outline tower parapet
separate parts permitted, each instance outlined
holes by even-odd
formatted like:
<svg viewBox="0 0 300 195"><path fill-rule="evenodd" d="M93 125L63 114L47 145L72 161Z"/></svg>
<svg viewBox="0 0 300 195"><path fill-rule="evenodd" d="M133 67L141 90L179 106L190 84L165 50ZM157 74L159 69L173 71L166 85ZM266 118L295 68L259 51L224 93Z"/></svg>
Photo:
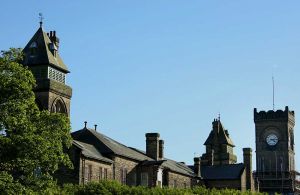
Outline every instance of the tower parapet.
<svg viewBox="0 0 300 195"><path fill-rule="evenodd" d="M294 111L290 110L289 109L287 105L285 108L285 110L278 110L274 111L274 110L265 111L261 111L257 112L257 108L254 108L254 122L257 122L269 120L277 120L288 121L294 124L295 122L295 115Z"/></svg>

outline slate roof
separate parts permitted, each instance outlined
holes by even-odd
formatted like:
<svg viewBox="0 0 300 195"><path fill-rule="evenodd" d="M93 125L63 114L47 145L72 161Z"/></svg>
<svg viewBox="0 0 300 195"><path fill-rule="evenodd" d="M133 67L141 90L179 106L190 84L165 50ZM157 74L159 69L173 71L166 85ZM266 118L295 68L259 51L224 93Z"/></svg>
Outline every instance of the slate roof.
<svg viewBox="0 0 300 195"><path fill-rule="evenodd" d="M160 165L173 171L185 175L194 176L193 170L186 165L182 163L169 159L165 158L157 161L147 156L145 152L141 150L124 145L92 129L84 128L80 130L72 133L72 136L76 143L79 143L83 145L83 143L88 142L88 144L86 144L86 148L91 147L93 148L88 151L95 151L92 153L96 154L95 150L101 155L115 154L121 156L140 161L141 165L151 165L155 164Z"/></svg>
<svg viewBox="0 0 300 195"><path fill-rule="evenodd" d="M114 162L110 159L105 157L100 153L99 152L94 146L89 144L74 140L73 139L73 144L82 150L82 155L84 155L86 157L99 160L110 163L112 163Z"/></svg>
<svg viewBox="0 0 300 195"><path fill-rule="evenodd" d="M222 121L217 120L216 119L213 123L213 128L210 133L207 139L204 144L205 145L212 145L214 144L215 136L217 136L218 144L227 144L233 146L234 146L234 144L230 138L227 129L226 131L221 122Z"/></svg>
<svg viewBox="0 0 300 195"><path fill-rule="evenodd" d="M239 163L240 164L217 165L211 166L201 166L201 175L203 179L208 180L220 180L227 179L225 180L235 179L239 179L245 168L244 164L243 163Z"/></svg>
<svg viewBox="0 0 300 195"><path fill-rule="evenodd" d="M153 160L150 160L144 161L140 164L143 166L152 165L160 165L171 170L172 171L186 175L193 176L195 176L194 172L191 168L184 164L180 162L177 162L173 160L165 158L162 159L157 161ZM146 154L144 151L133 148L131 148L145 155Z"/></svg>
<svg viewBox="0 0 300 195"><path fill-rule="evenodd" d="M195 176L194 171L191 169L186 165L182 163L174 161L175 160L166 159L166 161L162 163L162 166L168 168L172 171L186 175L193 176Z"/></svg>
<svg viewBox="0 0 300 195"><path fill-rule="evenodd" d="M50 50L50 44L52 43L46 32L45 33L41 27L40 27L31 39L27 44L23 50L23 51L25 55L23 64L28 66L41 65L50 65L66 73L70 73L67 67L62 60L58 52L57 53L56 57L54 57L54 56ZM30 50L30 45L34 42L38 43L37 44L38 49L35 51L38 52L34 55L31 55Z"/></svg>
<svg viewBox="0 0 300 195"><path fill-rule="evenodd" d="M149 160L154 160L146 155L136 151L131 148L116 141L92 129L85 128L83 129L72 133L73 138L80 141L84 142L88 141L87 139L83 140L79 140L84 138L84 137L92 135L96 138L95 140L89 139L89 144L95 145L96 148L103 154L111 154L111 153L129 158L140 161ZM93 142L95 143L90 143Z"/></svg>

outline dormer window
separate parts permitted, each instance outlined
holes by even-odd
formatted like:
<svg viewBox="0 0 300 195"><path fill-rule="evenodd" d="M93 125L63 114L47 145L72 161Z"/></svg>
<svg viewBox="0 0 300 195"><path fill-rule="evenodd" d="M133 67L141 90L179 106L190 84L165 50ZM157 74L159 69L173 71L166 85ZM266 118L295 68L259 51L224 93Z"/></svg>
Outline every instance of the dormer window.
<svg viewBox="0 0 300 195"><path fill-rule="evenodd" d="M37 41L36 43L35 41L31 43L29 47L30 51L30 57L34 57L36 55L37 51Z"/></svg>
<svg viewBox="0 0 300 195"><path fill-rule="evenodd" d="M35 41L31 43L30 48L37 48L37 43Z"/></svg>

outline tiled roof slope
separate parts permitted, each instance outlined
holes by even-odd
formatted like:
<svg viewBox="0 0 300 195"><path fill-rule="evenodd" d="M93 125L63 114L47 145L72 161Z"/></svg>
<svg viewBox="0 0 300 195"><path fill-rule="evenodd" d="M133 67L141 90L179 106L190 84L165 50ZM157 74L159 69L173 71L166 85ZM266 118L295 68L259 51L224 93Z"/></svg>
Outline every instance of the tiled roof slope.
<svg viewBox="0 0 300 195"><path fill-rule="evenodd" d="M96 154L95 149L101 156L109 154L114 154L126 157L135 160L140 161L142 165L153 164L160 164L164 167L169 169L172 171L185 175L194 176L193 170L186 165L182 163L176 162L176 161L165 158L161 160L157 161L147 156L145 152L141 150L124 145L92 129L84 128L80 130L72 133L72 136L76 143L80 143L82 145L86 142L85 148L92 147L89 151L94 154Z"/></svg>
<svg viewBox="0 0 300 195"><path fill-rule="evenodd" d="M99 160L110 163L114 163L113 162L112 160L105 157L100 153L99 152L94 146L89 144L74 140L73 139L73 144L82 150L82 154L86 157Z"/></svg>
<svg viewBox="0 0 300 195"><path fill-rule="evenodd" d="M214 120L213 124L213 128L210 133L207 139L204 144L205 145L213 145L215 142L216 139L218 142L218 144L227 144L233 146L234 146L234 144L230 138L228 132L223 126L220 120Z"/></svg>
<svg viewBox="0 0 300 195"><path fill-rule="evenodd" d="M68 68L67 67L62 60L58 52L57 53L56 57L54 57L54 56L50 50L50 44L52 43L46 32L45 33L41 27L40 27L31 39L27 44L23 50L25 56L23 64L26 65L30 66L39 65L50 65L54 67L67 73L69 72ZM33 57L30 53L30 45L34 42L38 43L37 44L38 50L37 48L37 52Z"/></svg>
<svg viewBox="0 0 300 195"><path fill-rule="evenodd" d="M95 146L99 151L102 154L109 154L111 153L129 158L140 161L149 160L153 160L153 159L128 147L92 129L85 128L83 129L72 133L72 135L73 139L88 143Z"/></svg>
<svg viewBox="0 0 300 195"><path fill-rule="evenodd" d="M239 179L245 168L244 164L242 163L238 163L240 164L231 164L223 165L205 166L201 166L201 175L203 179L208 180L213 180L232 179Z"/></svg>
<svg viewBox="0 0 300 195"><path fill-rule="evenodd" d="M184 164L180 162L177 162L173 160L165 158L162 159L157 161L153 160L147 161L142 162L141 165L148 165L157 164L161 165L166 168L170 169L172 171L186 175L193 176L195 176L194 172L191 168ZM144 151L136 149L137 148L130 148L136 151L141 153L142 154L146 155L146 153Z"/></svg>

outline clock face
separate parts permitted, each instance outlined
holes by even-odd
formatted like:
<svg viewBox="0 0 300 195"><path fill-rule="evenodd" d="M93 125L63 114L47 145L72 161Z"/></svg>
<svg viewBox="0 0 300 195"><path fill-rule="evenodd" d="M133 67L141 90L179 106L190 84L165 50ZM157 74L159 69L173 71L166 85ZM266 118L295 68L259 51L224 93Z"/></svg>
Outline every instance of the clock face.
<svg viewBox="0 0 300 195"><path fill-rule="evenodd" d="M278 142L278 137L274 134L269 134L266 139L267 144L271 146L275 146Z"/></svg>

